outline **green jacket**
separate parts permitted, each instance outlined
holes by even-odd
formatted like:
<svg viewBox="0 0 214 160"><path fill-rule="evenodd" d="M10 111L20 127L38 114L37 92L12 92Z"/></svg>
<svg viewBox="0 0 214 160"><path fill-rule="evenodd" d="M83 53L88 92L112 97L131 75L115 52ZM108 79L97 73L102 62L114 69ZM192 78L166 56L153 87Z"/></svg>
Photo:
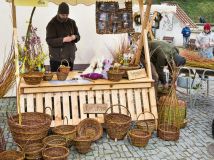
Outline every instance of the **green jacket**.
<svg viewBox="0 0 214 160"><path fill-rule="evenodd" d="M163 85L164 84L166 83L166 77L163 71L164 66L166 66L172 61L174 56L177 54L179 54L179 50L174 46L171 44L167 42L154 40L155 41L150 41L148 45L150 45L149 46L151 61L154 65L159 77L159 79ZM141 62L143 61L144 57L144 50L142 50Z"/></svg>

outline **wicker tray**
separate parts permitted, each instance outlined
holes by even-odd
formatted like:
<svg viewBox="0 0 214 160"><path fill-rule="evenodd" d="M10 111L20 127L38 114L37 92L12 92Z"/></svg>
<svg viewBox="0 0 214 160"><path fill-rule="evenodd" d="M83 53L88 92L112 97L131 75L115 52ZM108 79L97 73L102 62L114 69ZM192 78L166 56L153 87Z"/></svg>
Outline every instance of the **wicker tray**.
<svg viewBox="0 0 214 160"><path fill-rule="evenodd" d="M39 72L31 72L33 73L28 73L22 74L22 76L26 84L32 85L36 85L41 83L43 77L43 73Z"/></svg>
<svg viewBox="0 0 214 160"><path fill-rule="evenodd" d="M122 105L113 105L107 109L104 115L104 119L107 130L107 133L110 138L114 140L119 140L124 139L130 127L131 123L131 115L127 107L126 107ZM113 113L107 114L107 111L115 106L119 106L123 107L127 109L128 113L130 116L123 114L117 113Z"/></svg>
<svg viewBox="0 0 214 160"><path fill-rule="evenodd" d="M46 160L67 160L69 155L69 151L66 147L60 146L56 146L58 147L51 147L47 148L42 151L43 159Z"/></svg>
<svg viewBox="0 0 214 160"><path fill-rule="evenodd" d="M89 137L91 141L95 141L101 138L103 133L103 129L101 125L96 119L91 118L87 118L83 120L78 124L77 129L77 133L79 137Z"/></svg>

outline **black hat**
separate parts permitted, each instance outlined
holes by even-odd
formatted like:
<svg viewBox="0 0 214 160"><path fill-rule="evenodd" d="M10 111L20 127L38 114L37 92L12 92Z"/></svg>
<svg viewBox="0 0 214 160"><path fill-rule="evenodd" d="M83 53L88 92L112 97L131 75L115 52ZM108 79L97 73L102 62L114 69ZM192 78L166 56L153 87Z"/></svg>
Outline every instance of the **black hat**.
<svg viewBox="0 0 214 160"><path fill-rule="evenodd" d="M63 2L60 4L59 5L58 10L58 14L69 14L69 7L67 3Z"/></svg>
<svg viewBox="0 0 214 160"><path fill-rule="evenodd" d="M177 54L175 54L174 57L174 61L176 65L176 66L180 66L185 65L186 61L187 60L183 57Z"/></svg>

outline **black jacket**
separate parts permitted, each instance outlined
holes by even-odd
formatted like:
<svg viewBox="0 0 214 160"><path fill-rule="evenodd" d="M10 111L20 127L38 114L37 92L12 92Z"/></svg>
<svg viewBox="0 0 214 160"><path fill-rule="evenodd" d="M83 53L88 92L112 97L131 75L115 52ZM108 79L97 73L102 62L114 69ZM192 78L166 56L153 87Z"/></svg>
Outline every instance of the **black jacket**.
<svg viewBox="0 0 214 160"><path fill-rule="evenodd" d="M57 61L61 61L62 59L66 59L71 62L73 63L73 62L75 58L75 53L77 49L75 43L76 43L80 40L80 36L75 21L69 18L68 19L66 22L60 22L57 17L56 15L48 24L46 28L46 40L48 44L49 48L49 50L50 60ZM70 42L63 43L63 38L69 35L76 35L76 39L74 41Z"/></svg>

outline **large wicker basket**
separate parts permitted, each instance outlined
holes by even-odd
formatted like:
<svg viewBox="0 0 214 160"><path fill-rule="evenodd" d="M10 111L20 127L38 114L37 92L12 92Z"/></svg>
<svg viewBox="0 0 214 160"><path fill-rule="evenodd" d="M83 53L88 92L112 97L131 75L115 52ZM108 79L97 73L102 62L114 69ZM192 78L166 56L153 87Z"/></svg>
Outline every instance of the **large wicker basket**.
<svg viewBox="0 0 214 160"><path fill-rule="evenodd" d="M28 143L28 144L36 142L41 142L42 139L47 136L48 130L49 130L52 119L50 115L44 113L34 112L27 112L25 113L21 113L22 121L21 125L19 125L19 116L18 114L14 116L8 116L8 124L13 137L14 141L22 146Z"/></svg>
<svg viewBox="0 0 214 160"><path fill-rule="evenodd" d="M6 145L3 133L3 131L0 127L0 153L6 149Z"/></svg>
<svg viewBox="0 0 214 160"><path fill-rule="evenodd" d="M68 120L66 116L65 117L67 120L67 125L61 125L53 128L52 131L54 134L59 135L65 138L66 138L68 146L71 146L72 144L73 139L76 138L76 126L72 125L68 125Z"/></svg>
<svg viewBox="0 0 214 160"><path fill-rule="evenodd" d="M33 72L29 73L26 73L21 76L24 78L25 83L31 85L35 85L40 84L43 78L43 73L39 72Z"/></svg>
<svg viewBox="0 0 214 160"><path fill-rule="evenodd" d="M83 137L76 137L74 140L75 147L78 152L83 154L88 153L91 149L91 141L90 137L86 137L82 136Z"/></svg>
<svg viewBox="0 0 214 160"><path fill-rule="evenodd" d="M110 138L114 140L122 140L126 136L131 124L131 115L127 107L126 107L122 105L118 104L119 105L113 105L106 110L104 117L105 124L107 129L107 133ZM119 106L123 107L127 109L128 113L130 116L124 114L118 113L113 113L107 114L107 111L115 106Z"/></svg>
<svg viewBox="0 0 214 160"><path fill-rule="evenodd" d="M69 63L66 59L65 59L64 58L61 62L61 64L59 68L59 70L60 72L68 74L70 71L71 66L70 68ZM67 64L67 66L64 66L63 63L64 62L68 63Z"/></svg>
<svg viewBox="0 0 214 160"><path fill-rule="evenodd" d="M159 138L167 141L177 141L179 138L180 132L178 128L176 126L167 124L162 124L158 125L158 127L157 134Z"/></svg>
<svg viewBox="0 0 214 160"><path fill-rule="evenodd" d="M116 82L121 80L125 72L126 71L120 70L116 71L118 70L110 70L107 72L108 76L108 80L115 81Z"/></svg>
<svg viewBox="0 0 214 160"><path fill-rule="evenodd" d="M151 132L148 131L148 126L146 122L143 123L145 123L147 127L147 131L145 131L141 129L131 129L128 134L129 140L130 138L130 143L135 146L140 147L145 147L148 143L148 142L151 137Z"/></svg>
<svg viewBox="0 0 214 160"><path fill-rule="evenodd" d="M89 137L91 141L95 141L101 138L103 133L103 129L101 124L95 119L91 118L87 118L83 120L78 124L77 129L77 133L79 137Z"/></svg>
<svg viewBox="0 0 214 160"><path fill-rule="evenodd" d="M5 152L1 152L0 155L1 160L24 160L24 154L22 152L18 151L3 151Z"/></svg>
<svg viewBox="0 0 214 160"><path fill-rule="evenodd" d="M144 131L148 131L152 134L154 131L155 129L156 131L156 123L154 114L150 112L143 112L139 114L137 118L136 124L137 128L142 129ZM152 115L152 119L145 119L145 115L146 113L150 115ZM139 117L142 115L144 115L144 119L143 120L139 120Z"/></svg>
<svg viewBox="0 0 214 160"><path fill-rule="evenodd" d="M57 146L55 147L51 147L47 148L42 151L43 159L46 160L67 160L69 155L69 150L65 147L61 146Z"/></svg>

